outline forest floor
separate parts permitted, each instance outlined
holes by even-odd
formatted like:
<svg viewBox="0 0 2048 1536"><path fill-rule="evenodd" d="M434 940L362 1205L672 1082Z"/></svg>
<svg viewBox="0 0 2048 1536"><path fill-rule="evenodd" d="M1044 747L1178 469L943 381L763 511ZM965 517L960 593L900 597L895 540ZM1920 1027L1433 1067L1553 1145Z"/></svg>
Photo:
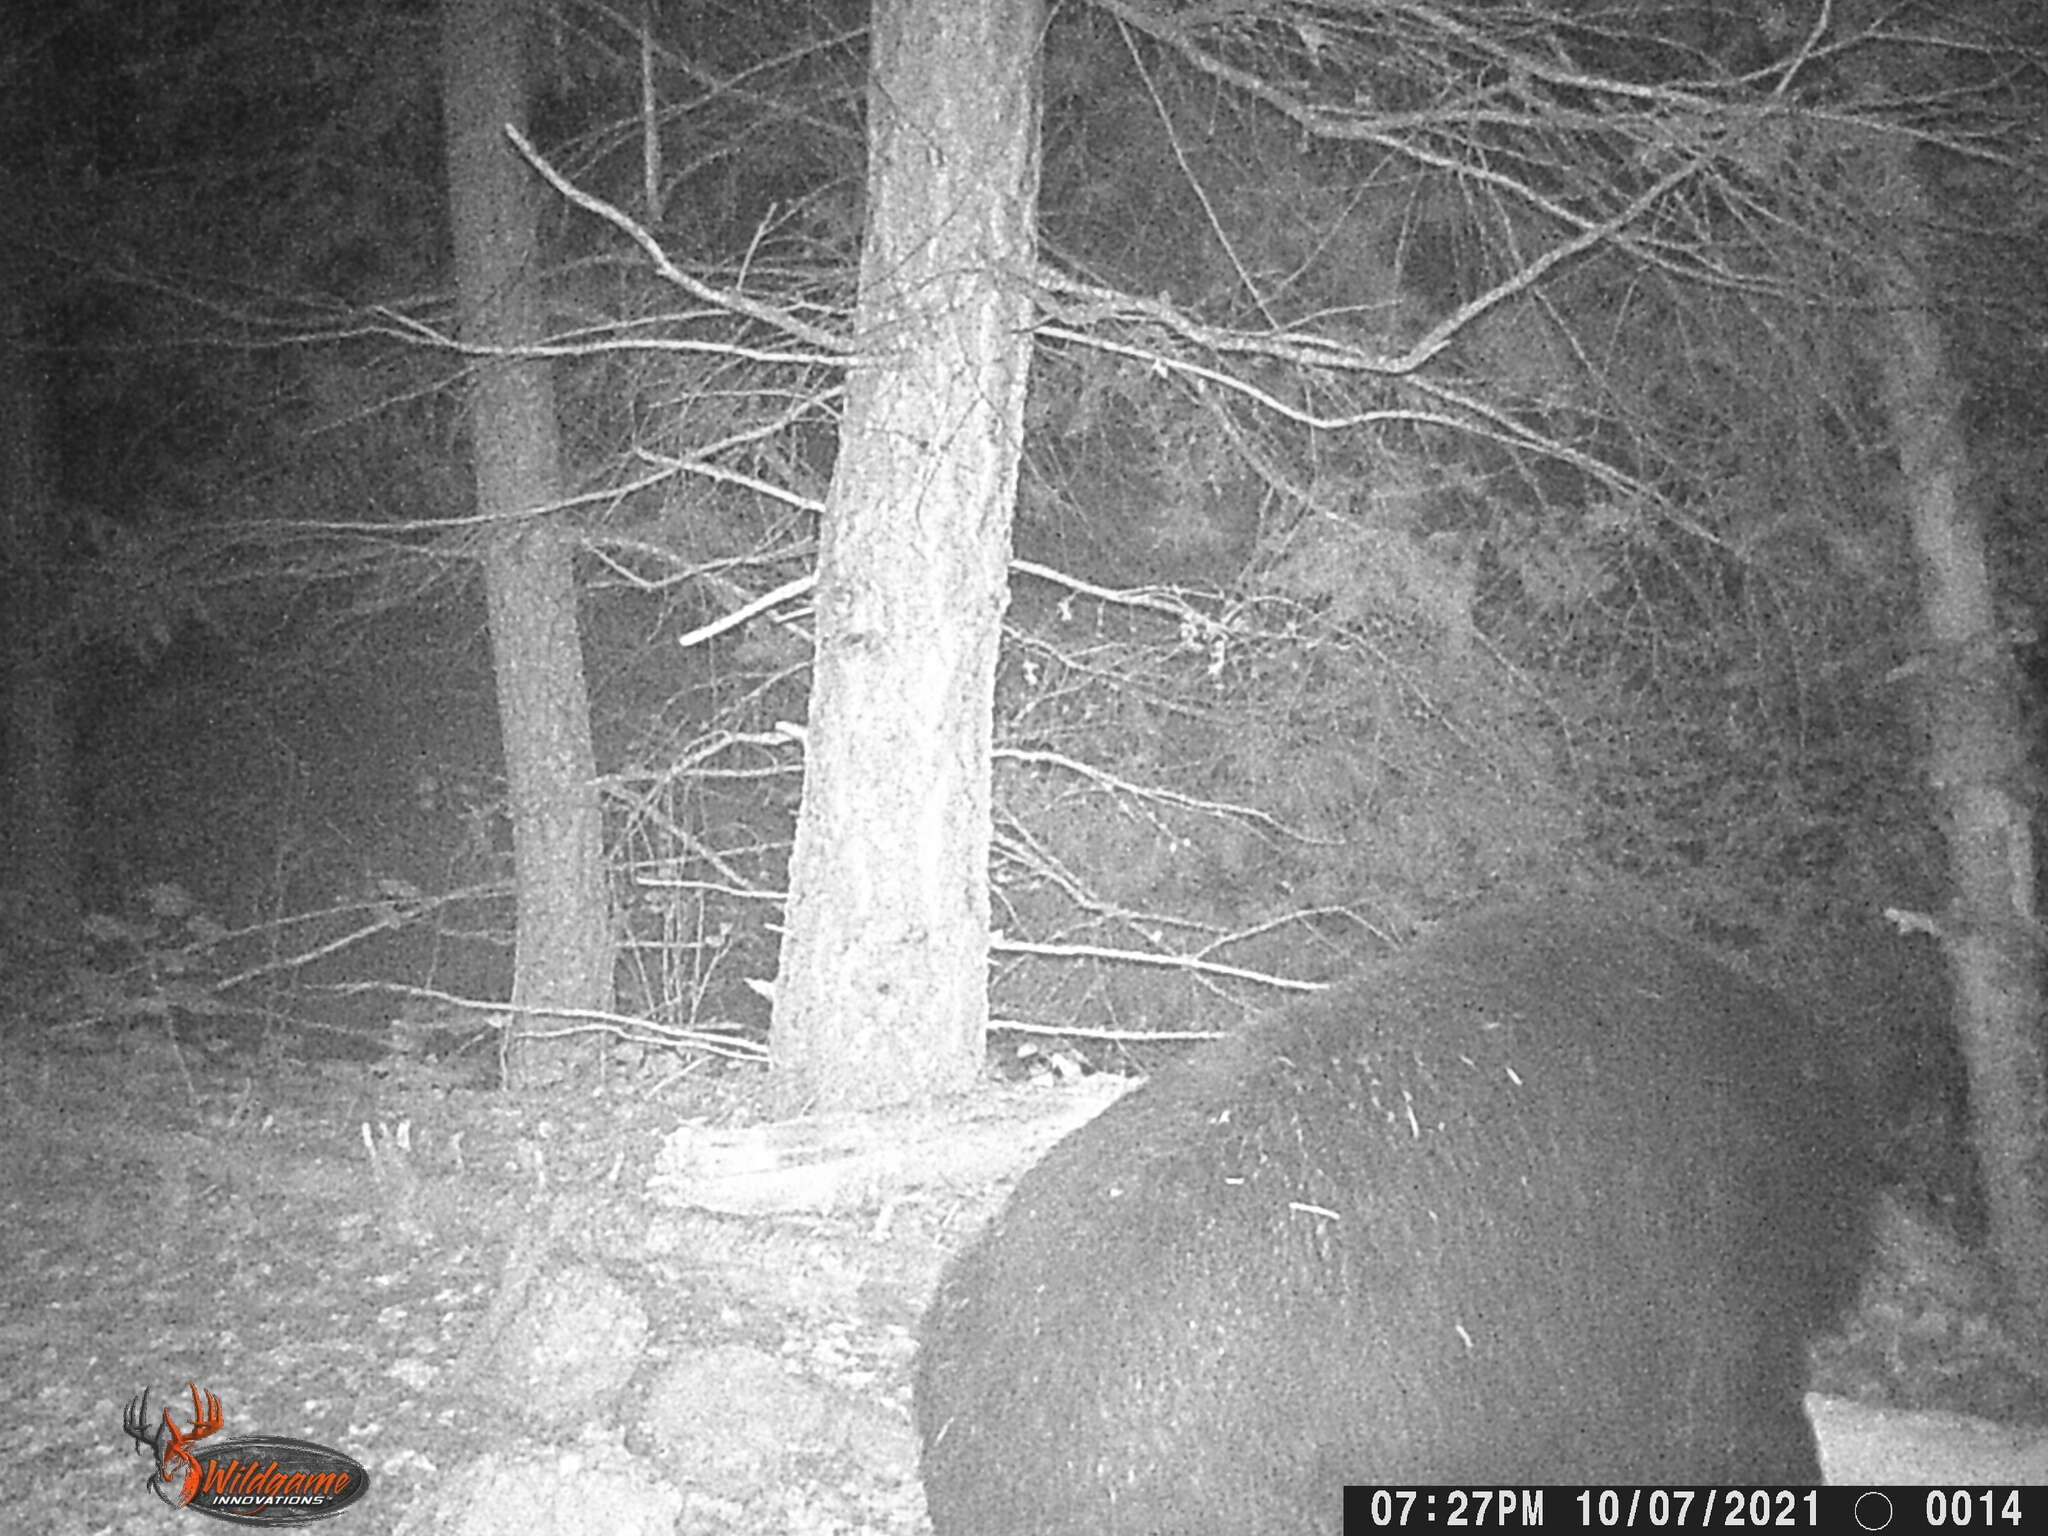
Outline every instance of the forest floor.
<svg viewBox="0 0 2048 1536"><path fill-rule="evenodd" d="M661 1060L600 1090L524 1097L482 1089L464 1063L244 1061L144 1031L30 1051L16 1032L0 1122L0 1381L8 1382L9 1450L0 1471L0 1528L56 1535L160 1531L172 1517L144 1487L154 1462L122 1429L129 1400L149 1387L148 1423L167 1405L181 1429L191 1417L188 1382L219 1397L226 1423L218 1436L281 1435L337 1449L370 1470L371 1490L332 1527L362 1536L494 1527L474 1482L498 1469L515 1492L520 1536L563 1530L901 1533L926 1532L908 1404L914 1325L945 1256L987 1213L920 1204L854 1215L725 1217L661 1207L644 1194L664 1137L684 1123L744 1121L758 1071ZM556 1489L577 1486L576 1469L655 1490L645 1507L594 1511L583 1488L577 1523L554 1526L530 1477L539 1466ZM599 1340L563 1340L545 1298L550 1278L594 1294L589 1310L638 1357L617 1371ZM520 1342L495 1352L477 1347L484 1329ZM539 1357L553 1379L521 1379ZM451 1505L449 1480L471 1489Z"/></svg>
<svg viewBox="0 0 2048 1536"><path fill-rule="evenodd" d="M8 1383L9 1448L0 1470L0 1527L55 1536L159 1531L173 1518L144 1487L154 1462L123 1429L124 1408L148 1387L147 1424L190 1421L189 1383L221 1401L219 1441L259 1434L317 1442L369 1469L370 1493L332 1528L365 1536L570 1531L925 1535L908 1385L916 1322L944 1261L993 1209L1001 1191L877 1199L846 1214L716 1215L661 1199L648 1178L677 1127L748 1124L759 1072L651 1057L597 1090L524 1097L488 1090L480 1062L403 1054L374 1061L314 1061L175 1038L159 1028L35 1040L13 1033L0 1117L0 1380ZM1847 1336L1822 1352L1820 1386L1864 1405L1816 1404L1833 1481L2048 1481L2044 1404L1998 1370L1942 1253L1900 1253L1919 1239L1887 1239L1889 1269ZM1947 1407L1994 1415L2018 1430L1903 1411Z"/></svg>

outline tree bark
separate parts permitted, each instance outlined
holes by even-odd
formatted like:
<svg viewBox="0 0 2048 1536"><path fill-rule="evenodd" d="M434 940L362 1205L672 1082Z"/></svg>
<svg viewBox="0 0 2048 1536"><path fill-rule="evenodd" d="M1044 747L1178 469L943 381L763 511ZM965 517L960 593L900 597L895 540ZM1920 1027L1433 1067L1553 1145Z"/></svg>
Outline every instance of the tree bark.
<svg viewBox="0 0 2048 1536"><path fill-rule="evenodd" d="M839 456L822 528L804 799L796 836L770 1047L785 1106L876 1106L963 1086L980 1071L986 1032L992 709L1029 356L1038 166L1037 62L1043 21L1040 0L877 0L871 31L868 200L860 279L858 360L850 376Z"/></svg>
<svg viewBox="0 0 2048 1536"><path fill-rule="evenodd" d="M510 791L517 893L513 1034L508 1044L507 1083L520 1087L565 1076L595 1057L593 1034L561 1034L565 1022L554 1010L610 1010L613 974L601 823L577 610L573 536L547 508L561 499L559 432L549 364L502 354L479 363L470 412L479 511L490 529L483 563L500 718ZM507 124L525 129L527 97L523 54L527 7L495 0L443 0L443 99L461 338L467 345L508 351L537 343L544 334L534 180L503 132Z"/></svg>
<svg viewBox="0 0 2048 1536"><path fill-rule="evenodd" d="M2023 681L1997 617L1983 513L1972 494L1968 439L1960 414L1963 390L1951 367L1922 273L1928 271L1930 211L1903 146L1883 146L1871 153L1873 201L1898 244L1878 261L1880 328L1875 339L1882 402L1897 449L1931 647L1927 674L1928 774L1944 813L1953 896L1941 934L1955 991L1954 1016L1968 1068L1972 1136L1987 1194L1991 1243L2004 1282L2009 1320L2037 1353L2048 1343L2040 1308L2048 1297L2048 1201L2044 1201L2044 1114L2048 1093L2038 1021L2042 1018L2028 742L2022 706Z"/></svg>

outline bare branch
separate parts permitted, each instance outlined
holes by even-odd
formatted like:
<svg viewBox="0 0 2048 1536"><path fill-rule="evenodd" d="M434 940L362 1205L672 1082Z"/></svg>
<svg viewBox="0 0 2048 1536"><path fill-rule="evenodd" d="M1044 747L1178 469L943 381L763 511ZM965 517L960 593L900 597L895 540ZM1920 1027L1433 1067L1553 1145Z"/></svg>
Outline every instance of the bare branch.
<svg viewBox="0 0 2048 1536"><path fill-rule="evenodd" d="M817 347L848 365L855 361L847 338L802 320L781 307L765 304L734 291L717 289L692 277L675 264L650 231L615 206L581 189L566 178L520 132L508 125L504 131L523 157L563 198L608 222L621 231L646 254L657 275L700 300L754 320Z"/></svg>

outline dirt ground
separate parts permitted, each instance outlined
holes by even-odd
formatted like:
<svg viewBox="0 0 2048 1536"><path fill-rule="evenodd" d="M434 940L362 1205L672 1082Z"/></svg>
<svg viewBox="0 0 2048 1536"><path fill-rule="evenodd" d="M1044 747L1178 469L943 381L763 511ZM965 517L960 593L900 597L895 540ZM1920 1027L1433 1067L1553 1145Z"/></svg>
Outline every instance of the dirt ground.
<svg viewBox="0 0 2048 1536"><path fill-rule="evenodd" d="M152 1461L123 1430L124 1407L146 1388L183 1423L189 1382L221 1399L225 1438L263 1434L310 1440L352 1456L371 1472L370 1494L328 1528L361 1536L644 1533L926 1533L908 1402L915 1324L945 1259L994 1207L1001 1190L877 1196L834 1214L717 1214L665 1198L649 1172L672 1160L678 1127L739 1128L753 1121L754 1070L657 1056L616 1071L603 1090L534 1099L486 1091L476 1062L410 1056L344 1064L222 1050L146 1028L12 1042L0 1136L5 1244L0 1263L0 1380L9 1384L10 1444L0 1471L0 1526L54 1536L160 1531L177 1519L144 1489ZM1920 1422L1895 1411L1948 1405L2038 1424L2041 1406L1993 1370L1947 1256L1894 1233L1886 1267L1849 1336L1823 1352L1822 1387L1888 1410L1818 1409L1832 1477L1940 1475L1952 1457L1916 1457ZM2035 1429L2011 1436L2013 1469L2048 1466Z"/></svg>
<svg viewBox="0 0 2048 1536"><path fill-rule="evenodd" d="M598 1092L523 1099L464 1085L462 1066L223 1059L144 1031L36 1050L9 1075L1 1131L5 1249L0 1265L0 1379L10 1384L11 1449L0 1472L1 1527L57 1535L162 1531L175 1517L144 1489L153 1462L123 1431L123 1407L146 1387L184 1423L189 1381L222 1401L223 1438L263 1433L313 1441L352 1456L372 1473L370 1494L329 1528L369 1536L413 1530L489 1529L494 1521L474 1484L545 1466L554 1487L594 1468L608 1486L653 1489L647 1508L605 1515L608 1530L887 1533L926 1532L907 1402L914 1324L944 1259L988 1210L905 1200L841 1217L732 1217L656 1206L643 1193L664 1137L681 1125L744 1122L754 1076L745 1069L657 1061ZM553 1528L527 1489L521 1536ZM563 1324L598 1320L598 1338Z"/></svg>

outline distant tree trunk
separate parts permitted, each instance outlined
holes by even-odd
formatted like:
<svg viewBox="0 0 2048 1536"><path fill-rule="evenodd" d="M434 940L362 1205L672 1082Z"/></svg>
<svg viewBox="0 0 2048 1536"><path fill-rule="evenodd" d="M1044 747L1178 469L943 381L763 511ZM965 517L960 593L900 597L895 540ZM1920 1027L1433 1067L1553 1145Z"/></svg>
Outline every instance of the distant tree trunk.
<svg viewBox="0 0 2048 1536"><path fill-rule="evenodd" d="M470 411L480 513L491 522L484 568L500 717L511 796L518 912L513 1003L542 1013L519 1013L508 1057L508 1079L515 1087L557 1079L595 1057L591 1035L542 1038L561 1025L546 1009L609 1010L612 1000L612 956L601 824L577 611L573 539L555 516L534 512L561 499L558 422L548 363L506 357L480 363ZM466 344L499 349L533 345L543 336L534 181L503 132L526 122L523 44L528 7L500 0L443 0L443 103L461 335Z"/></svg>
<svg viewBox="0 0 2048 1536"><path fill-rule="evenodd" d="M40 946L68 945L80 937L81 907L77 853L71 696L75 643L54 574L58 568L55 479L45 436L47 377L34 334L34 310L24 273L0 270L0 648L0 705L0 762L5 765L4 802L0 802L0 934Z"/></svg>
<svg viewBox="0 0 2048 1536"><path fill-rule="evenodd" d="M1932 650L1925 683L1929 741L1928 773L1944 814L1954 896L1941 934L1955 985L1955 1019L1968 1067L1973 1138L1989 1200L1991 1242L2004 1276L2012 1322L2037 1351L2048 1344L2040 1309L2048 1300L2048 1168L2043 1159L2048 1090L2039 1029L2042 1016L2028 740L2021 706L2022 680L1996 613L1982 510L1973 493L1968 441L1960 413L1963 400L1923 278L1931 256L1918 232L1931 229L1930 211L1902 143L1872 152L1871 196L1900 245L1879 261L1880 316L1874 336L1883 405L1897 449Z"/></svg>
<svg viewBox="0 0 2048 1536"><path fill-rule="evenodd" d="M792 860L790 902L775 999L772 1050L784 1104L877 1105L965 1085L980 1069L986 1031L992 708L1029 355L1038 168L1037 59L1042 27L1041 0L877 0L872 23L867 221L860 275L859 361L850 377L839 455L823 524L804 796Z"/></svg>

